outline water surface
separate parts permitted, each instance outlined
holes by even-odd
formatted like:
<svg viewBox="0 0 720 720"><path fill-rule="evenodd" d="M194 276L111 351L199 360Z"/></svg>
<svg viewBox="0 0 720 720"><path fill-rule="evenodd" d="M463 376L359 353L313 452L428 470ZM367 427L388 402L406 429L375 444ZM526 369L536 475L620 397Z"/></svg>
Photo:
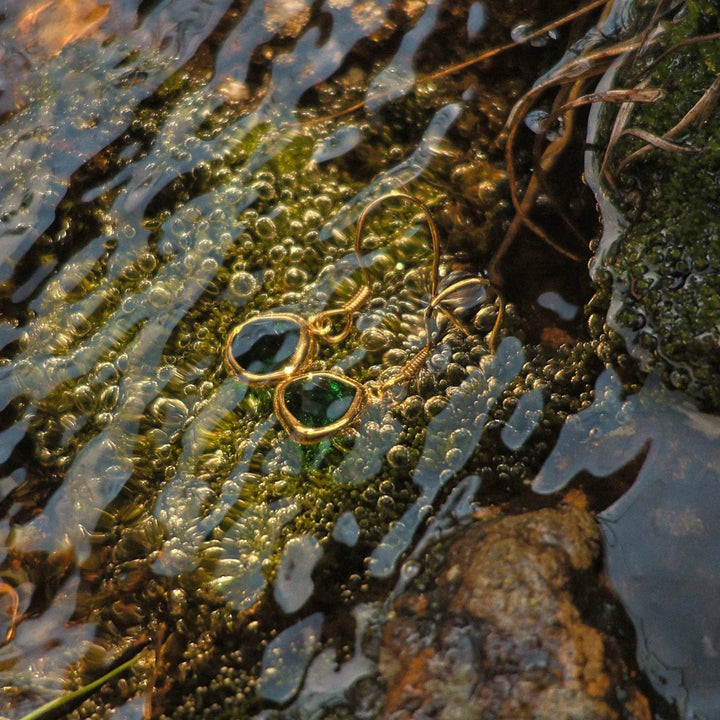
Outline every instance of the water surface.
<svg viewBox="0 0 720 720"><path fill-rule="evenodd" d="M1 89L0 162L1 305L0 430L0 575L7 588L0 598L2 713L17 719L146 641L150 646L128 677L107 696L118 717L141 718L146 708L180 718L215 712L214 702L239 717L260 716L281 705L308 718L316 709L342 703L355 682L377 671L359 638L379 618L389 589L416 573L416 559L405 562L429 525L466 521L487 496L529 484L533 441L549 392L544 384L517 384L545 331L514 312L494 355L486 339L496 311L489 305L468 337L439 321L440 341L417 379L398 389L400 402L371 402L352 436L305 447L290 439L274 418L271 388L248 387L222 366L222 345L235 324L272 309L308 316L346 301L363 281L352 246L355 223L366 203L390 191L409 191L428 204L441 227L444 271L481 273L509 213L501 154L492 144L515 98L564 48L562 33L506 58L495 76L475 67L441 80L423 80L429 73L504 42L520 23L540 23L571 8L532 5L521 18L492 3L426 3L191 0L180 2L62 3L46 6L9 5L0 26L4 83ZM371 274L373 298L359 313L349 340L319 347L315 368L339 371L363 383L397 370L424 345L423 309L430 299L431 252L425 224L413 205L392 200L371 215L362 252ZM572 281L556 259L529 277L525 297L563 338L583 338L584 284ZM609 570L624 600L627 586L614 565L633 541L616 539L608 545ZM636 443L668 431L650 412ZM653 634L646 651L665 668L678 660L662 653ZM646 608L625 603L638 628L646 622ZM694 434L705 421L683 414L683 430ZM600 518L608 535L619 522L610 509ZM669 638L674 651L692 658L697 651ZM574 442L554 450L570 459L582 445ZM662 515L671 503L650 498L645 502ZM81 707L87 717L105 702L97 697ZM711 533L711 517L689 524ZM503 405L505 421L488 422ZM698 685L711 676L698 664ZM671 577L679 593L683 575Z"/></svg>

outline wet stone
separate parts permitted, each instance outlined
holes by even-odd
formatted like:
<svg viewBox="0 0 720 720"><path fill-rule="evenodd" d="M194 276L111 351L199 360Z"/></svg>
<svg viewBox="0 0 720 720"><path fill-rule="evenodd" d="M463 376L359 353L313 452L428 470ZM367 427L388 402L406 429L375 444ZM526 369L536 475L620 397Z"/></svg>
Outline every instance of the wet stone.
<svg viewBox="0 0 720 720"><path fill-rule="evenodd" d="M290 412L299 422L307 427L325 427L339 420L348 412L359 390L355 385L340 378L323 375L311 375L304 378L299 378L287 386L284 395L284 400L287 408Z"/></svg>
<svg viewBox="0 0 720 720"><path fill-rule="evenodd" d="M231 342L231 354L236 363L247 372L257 375L266 375L293 364L293 357L298 347L301 331L299 324L291 319L283 318L260 318L245 324L238 329Z"/></svg>
<svg viewBox="0 0 720 720"><path fill-rule="evenodd" d="M383 631L378 667L388 690L380 720L424 720L428 717L469 720L554 720L558 718L577 720L651 720L648 699L632 679L636 669L625 664L617 641L590 622L569 589L591 581L587 574L600 556L600 539L597 523L581 501L554 509L547 508L514 516L486 517L457 533L434 579L399 593ZM591 590L600 597L601 588Z"/></svg>

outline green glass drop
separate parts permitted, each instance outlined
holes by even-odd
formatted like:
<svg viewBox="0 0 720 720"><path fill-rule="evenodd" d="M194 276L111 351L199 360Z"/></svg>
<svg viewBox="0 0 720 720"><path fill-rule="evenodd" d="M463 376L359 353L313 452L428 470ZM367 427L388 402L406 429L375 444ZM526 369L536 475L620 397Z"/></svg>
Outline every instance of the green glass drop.
<svg viewBox="0 0 720 720"><path fill-rule="evenodd" d="M304 426L314 428L327 426L342 418L349 410L358 392L358 388L354 385L339 378L322 375L314 375L309 377L299 378L288 384L284 392L284 398L285 405L291 414Z"/></svg>
<svg viewBox="0 0 720 720"><path fill-rule="evenodd" d="M297 348L301 333L298 323L288 318L259 318L243 325L231 340L232 356L239 366L248 372L257 375L265 375L278 371L290 363Z"/></svg>

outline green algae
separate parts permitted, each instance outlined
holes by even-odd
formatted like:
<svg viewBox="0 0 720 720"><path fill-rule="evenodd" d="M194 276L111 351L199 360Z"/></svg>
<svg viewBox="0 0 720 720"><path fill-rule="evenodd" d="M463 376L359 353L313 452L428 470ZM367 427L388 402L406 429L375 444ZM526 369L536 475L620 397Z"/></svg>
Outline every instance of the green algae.
<svg viewBox="0 0 720 720"><path fill-rule="evenodd" d="M624 204L628 222L603 268L611 272L600 280L600 287L613 296L614 307L607 324L622 336L646 370L659 366L668 384L693 396L707 409L716 409L720 403L720 386L716 370L720 357L720 286L715 269L720 261L720 210L716 190L720 181L720 122L714 108L710 108L700 124L690 123L673 141L694 152L681 154L655 148L629 161L618 180L622 187L632 188L633 201ZM666 91L665 99L635 107L628 126L661 136L676 125L716 80L720 63L720 42L713 40L689 44L685 41L718 31L718 9L712 2L688 2L683 17L667 25L659 45L649 57L661 57L646 70L647 58L625 71L618 82L630 85L641 80ZM621 138L612 156L616 165L645 144L635 137Z"/></svg>
<svg viewBox="0 0 720 720"><path fill-rule="evenodd" d="M223 371L220 354L223 339L240 317L285 304L300 304L307 315L330 302L343 302L355 288L348 233L324 231L324 223L363 187L312 161L312 152L326 130L279 132L263 126L232 146L231 164L210 163L197 172L192 185L183 184L153 201L136 234L118 211L114 189L100 195L93 212L103 233L91 244L87 266L66 268L42 290L32 331L23 337L16 358L18 384L26 396L13 407L18 414L29 408L27 421L45 477L32 502L47 502L55 493L97 507L97 515L79 515L73 538L88 561L88 594L113 600L95 613L102 629L98 639L110 646L141 628L173 627L174 647L187 646L187 657L201 668L201 679L183 668L183 652L168 651L168 662L180 665L173 682L207 690L206 676L221 640L245 605L225 597L227 585L216 581L247 570L248 556L259 554L254 590L246 592L250 606L263 599L285 541L307 531L327 540L339 515L353 510L364 538L354 565L382 538L390 523L415 496L406 473L401 486L381 473L380 448L386 442L387 422L369 430L344 484L332 479L345 454L333 444L299 451L274 424L270 391L247 389ZM388 337L405 358L413 348L409 335L421 326L423 271L429 257L426 240L419 234L401 238L413 217L402 208L374 219L369 228L380 241L371 257L371 272L381 271L384 299L370 310L388 315ZM232 708L251 708L255 668L243 652L232 674ZM56 549L69 538L54 538L53 513L21 529L27 544ZM329 367L349 356L348 370L362 358L355 339L341 347L322 350L318 361ZM198 502L187 508L182 501L154 511L159 495L185 481ZM113 467L85 466L89 474L71 473L76 459L98 444ZM260 546L248 545L240 556L224 552L229 543L239 546L233 528L256 527ZM120 697L130 697L151 680L145 667L119 690ZM170 602L177 589L186 594L189 619L179 622ZM157 541L155 513L170 538L176 533L187 542L184 548ZM204 632L213 632L212 659L198 655L196 640ZM260 660L270 625L266 620L251 655ZM84 717L107 711L92 699L79 710ZM162 558L169 557L172 570L159 580L152 578ZM378 376L379 364L364 364L363 378ZM72 226L75 210L69 203L61 209ZM264 159L260 170L245 172L257 157ZM76 532L94 531L89 546ZM407 270L416 270L416 281L406 287ZM248 186L253 196L252 208L244 209ZM201 202L185 198L190 186ZM425 187L425 199L431 202L436 192ZM236 480L238 464L248 467ZM348 598L358 594L352 580ZM210 681L210 693L223 693ZM378 323L368 316L368 330Z"/></svg>

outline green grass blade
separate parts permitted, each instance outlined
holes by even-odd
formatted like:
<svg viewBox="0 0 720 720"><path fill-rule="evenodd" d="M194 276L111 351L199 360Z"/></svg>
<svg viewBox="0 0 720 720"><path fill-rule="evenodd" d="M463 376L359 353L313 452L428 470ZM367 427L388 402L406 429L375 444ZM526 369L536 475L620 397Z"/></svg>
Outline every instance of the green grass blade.
<svg viewBox="0 0 720 720"><path fill-rule="evenodd" d="M123 672L137 662L141 654L139 651L135 656L118 666L114 668L104 675L89 684L46 703L19 719L22 720L38 720L51 711L57 709L66 703L90 693L115 676Z"/></svg>

